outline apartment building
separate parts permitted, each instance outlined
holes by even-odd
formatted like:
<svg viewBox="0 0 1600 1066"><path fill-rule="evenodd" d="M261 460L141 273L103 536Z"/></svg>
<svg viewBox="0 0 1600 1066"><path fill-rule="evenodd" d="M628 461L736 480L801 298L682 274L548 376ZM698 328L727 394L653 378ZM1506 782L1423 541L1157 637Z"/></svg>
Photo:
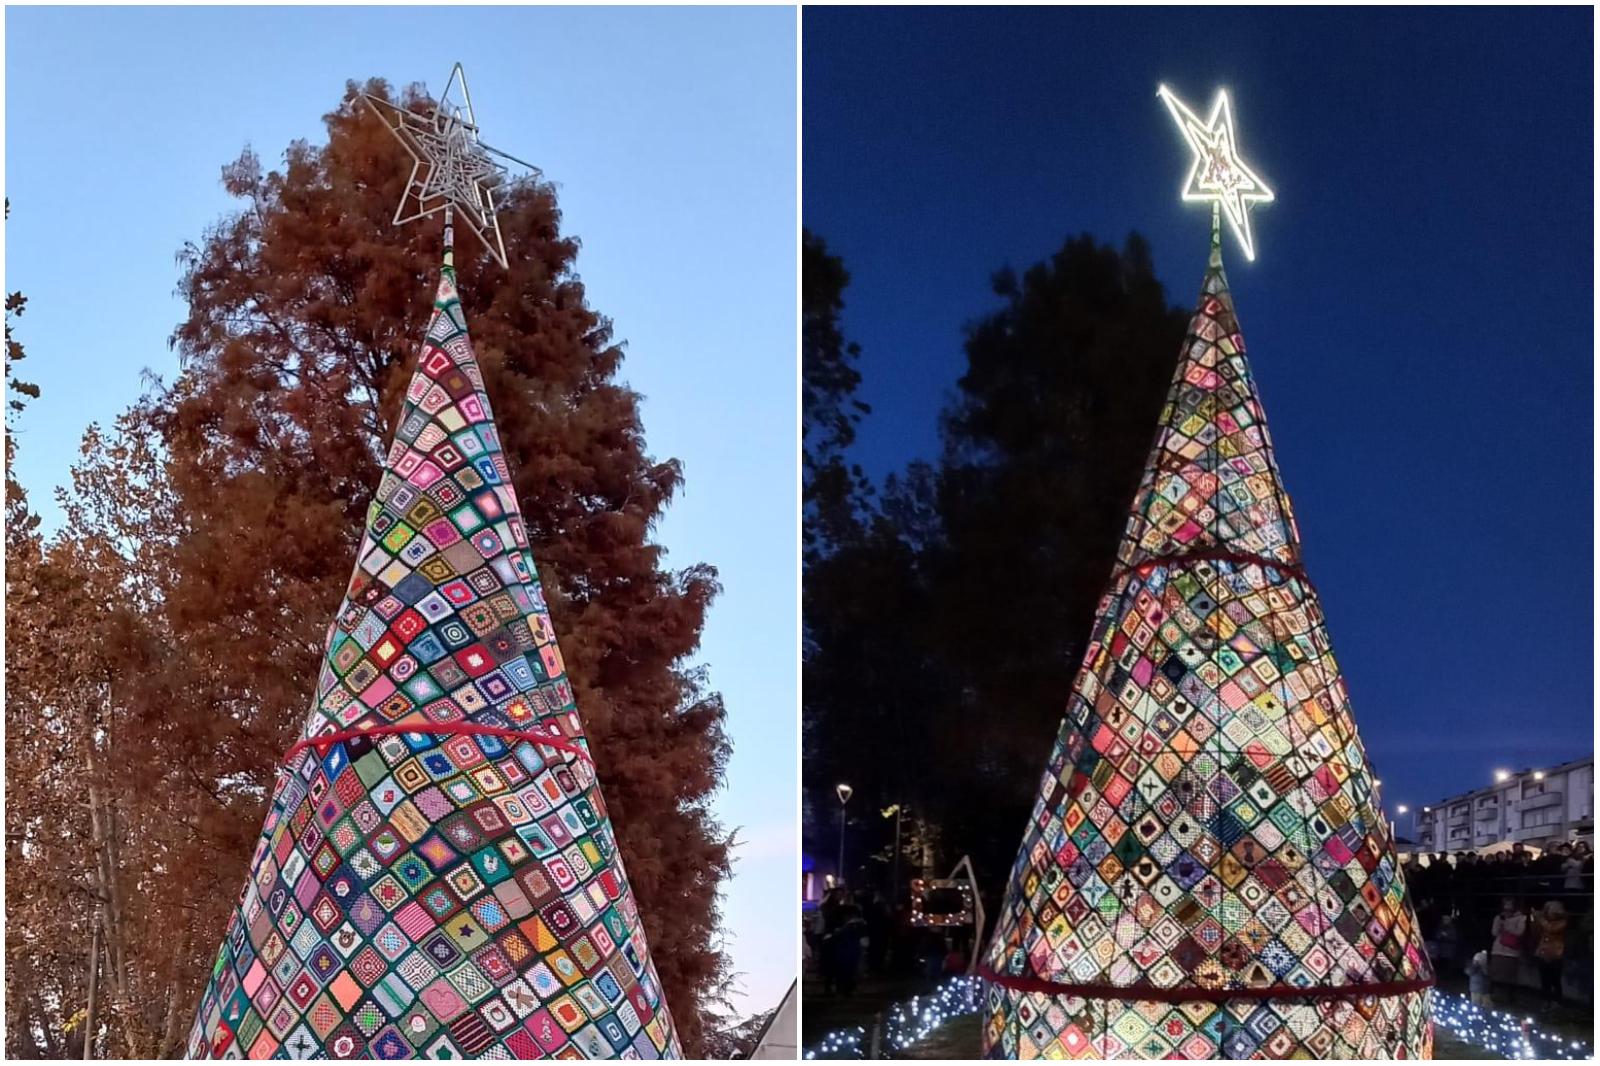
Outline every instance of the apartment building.
<svg viewBox="0 0 1600 1066"><path fill-rule="evenodd" d="M1419 849L1426 852L1481 850L1497 844L1516 843L1541 848L1560 842L1583 839L1593 845L1594 821L1593 788L1593 760L1592 756L1541 769L1499 770L1493 784L1425 806L1416 812L1415 836Z"/></svg>

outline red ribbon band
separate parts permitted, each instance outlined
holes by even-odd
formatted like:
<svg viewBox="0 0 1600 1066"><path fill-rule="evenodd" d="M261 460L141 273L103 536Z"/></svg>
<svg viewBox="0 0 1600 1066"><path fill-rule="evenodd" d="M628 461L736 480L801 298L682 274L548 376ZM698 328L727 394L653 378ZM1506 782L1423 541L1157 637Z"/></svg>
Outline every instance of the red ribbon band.
<svg viewBox="0 0 1600 1066"><path fill-rule="evenodd" d="M1311 581L1301 565L1297 563L1289 563L1267 557L1218 548L1150 557L1141 561L1119 567L1113 575L1113 582L1131 571L1146 575L1156 567L1167 567L1189 561L1209 561L1230 562L1240 565L1253 565L1275 569L1299 580L1310 588Z"/></svg>

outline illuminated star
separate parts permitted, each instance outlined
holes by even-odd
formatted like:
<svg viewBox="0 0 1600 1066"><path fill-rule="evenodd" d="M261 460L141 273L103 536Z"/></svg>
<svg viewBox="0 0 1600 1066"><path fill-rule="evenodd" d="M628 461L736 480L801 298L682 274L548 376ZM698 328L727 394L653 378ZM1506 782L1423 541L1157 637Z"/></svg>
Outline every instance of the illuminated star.
<svg viewBox="0 0 1600 1066"><path fill-rule="evenodd" d="M506 170L489 156L491 152L533 169L531 166L481 142L463 69L457 62L445 90L430 112L418 113L367 94L362 95L384 121L386 126L414 160L413 169L393 221L399 224L451 209L457 210L466 226L482 241L503 268L507 263L492 191L504 182ZM451 92L459 82L461 103L451 101Z"/></svg>
<svg viewBox="0 0 1600 1066"><path fill-rule="evenodd" d="M1158 93L1196 157L1182 192L1184 201L1210 202L1219 205L1249 261L1255 259L1248 212L1250 204L1273 202L1274 192L1239 158L1230 101L1225 90L1219 90L1208 118L1203 122L1165 86L1160 85Z"/></svg>

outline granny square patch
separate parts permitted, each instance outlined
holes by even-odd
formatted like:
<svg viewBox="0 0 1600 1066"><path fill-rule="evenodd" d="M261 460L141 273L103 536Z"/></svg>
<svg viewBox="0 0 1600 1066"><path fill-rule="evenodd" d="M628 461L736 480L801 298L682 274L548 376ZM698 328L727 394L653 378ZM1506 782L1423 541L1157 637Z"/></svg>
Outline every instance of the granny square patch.
<svg viewBox="0 0 1600 1066"><path fill-rule="evenodd" d="M330 628L314 702L297 743L280 769L248 885L231 919L188 1040L189 1057L405 1058L681 1057L611 829L548 614L480 370L469 342L447 250L434 310L372 507L346 596ZM584 932L597 900L624 904L601 938ZM631 1024L610 1007L621 1000L639 1015Z"/></svg>
<svg viewBox="0 0 1600 1066"><path fill-rule="evenodd" d="M1212 259L1108 584L985 955L984 1049L993 1058L1326 1058L1366 1060L1431 1057L1430 987L1434 980L1316 593L1302 565L1298 534L1215 245ZM564 889L538 912L558 932L576 897ZM582 962L583 937L563 936L568 954Z"/></svg>

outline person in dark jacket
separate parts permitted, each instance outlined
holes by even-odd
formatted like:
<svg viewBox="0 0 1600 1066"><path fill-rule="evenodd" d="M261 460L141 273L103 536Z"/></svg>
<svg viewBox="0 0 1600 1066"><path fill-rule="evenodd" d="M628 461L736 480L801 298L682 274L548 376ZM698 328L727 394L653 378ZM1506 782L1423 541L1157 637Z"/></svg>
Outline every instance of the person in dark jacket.
<svg viewBox="0 0 1600 1066"><path fill-rule="evenodd" d="M833 982L839 993L845 996L853 995L859 975L864 940L867 935L867 923L859 906L850 902L842 909L839 926L828 936L825 946L825 955L829 965Z"/></svg>

